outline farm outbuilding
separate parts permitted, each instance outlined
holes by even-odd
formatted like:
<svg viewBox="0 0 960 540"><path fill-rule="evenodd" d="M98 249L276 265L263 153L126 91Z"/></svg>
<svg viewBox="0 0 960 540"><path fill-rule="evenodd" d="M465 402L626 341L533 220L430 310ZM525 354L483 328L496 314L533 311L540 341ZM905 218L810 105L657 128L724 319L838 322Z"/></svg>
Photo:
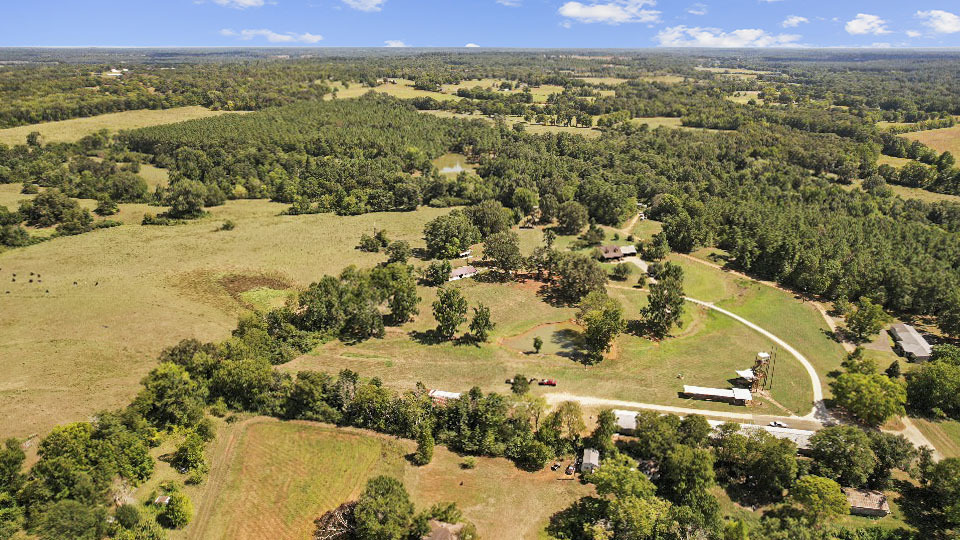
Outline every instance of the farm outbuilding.
<svg viewBox="0 0 960 540"><path fill-rule="evenodd" d="M628 245L626 246L621 246L620 249L621 252L624 257L632 256L636 256L638 252L634 245Z"/></svg>
<svg viewBox="0 0 960 540"><path fill-rule="evenodd" d="M613 412L616 417L617 429L618 433L626 435L631 435L636 432L637 424L637 411L621 410L614 410Z"/></svg>
<svg viewBox="0 0 960 540"><path fill-rule="evenodd" d="M475 276L479 272L476 268L471 265L467 265L453 269L450 275L449 281L454 281Z"/></svg>
<svg viewBox="0 0 960 540"><path fill-rule="evenodd" d="M890 514L890 508L886 496L882 492L846 487L843 491L850 505L850 514L875 517L882 517Z"/></svg>
<svg viewBox="0 0 960 540"><path fill-rule="evenodd" d="M752 402L752 395L749 390L740 388L722 389L683 385L683 395L691 398L712 401L723 401L738 405L745 405Z"/></svg>
<svg viewBox="0 0 960 540"><path fill-rule="evenodd" d="M584 473L591 473L600 467L600 455L598 449L586 448L583 452L583 458L580 467L580 471Z"/></svg>
<svg viewBox="0 0 960 540"><path fill-rule="evenodd" d="M439 405L445 405L448 401L460 399L462 394L458 393L434 389L429 391L428 395L432 400L435 403Z"/></svg>
<svg viewBox="0 0 960 540"><path fill-rule="evenodd" d="M932 348L922 335L912 326L904 323L897 323L890 328L889 332L896 343L895 347L897 352L911 361L924 361L929 360L932 354Z"/></svg>

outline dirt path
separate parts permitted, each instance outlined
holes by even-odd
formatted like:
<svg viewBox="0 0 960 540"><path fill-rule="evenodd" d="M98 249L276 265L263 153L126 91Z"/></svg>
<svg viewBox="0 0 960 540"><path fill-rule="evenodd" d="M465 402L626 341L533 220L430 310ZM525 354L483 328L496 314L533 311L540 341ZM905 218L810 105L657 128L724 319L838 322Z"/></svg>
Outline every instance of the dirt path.
<svg viewBox="0 0 960 540"><path fill-rule="evenodd" d="M634 215L622 229L619 229L619 232L623 234L628 235L632 234L632 230L635 225L639 221L640 214L638 213Z"/></svg>

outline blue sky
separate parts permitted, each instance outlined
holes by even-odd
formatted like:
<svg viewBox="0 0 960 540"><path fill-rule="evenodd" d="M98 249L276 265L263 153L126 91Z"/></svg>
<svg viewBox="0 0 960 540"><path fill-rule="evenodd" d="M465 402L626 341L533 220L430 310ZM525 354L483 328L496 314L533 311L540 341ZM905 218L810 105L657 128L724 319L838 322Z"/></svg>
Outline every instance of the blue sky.
<svg viewBox="0 0 960 540"><path fill-rule="evenodd" d="M638 48L672 46L747 47L810 46L815 47L960 47L960 0L943 0L575 0L0 0L0 46L370 46L593 47Z"/></svg>

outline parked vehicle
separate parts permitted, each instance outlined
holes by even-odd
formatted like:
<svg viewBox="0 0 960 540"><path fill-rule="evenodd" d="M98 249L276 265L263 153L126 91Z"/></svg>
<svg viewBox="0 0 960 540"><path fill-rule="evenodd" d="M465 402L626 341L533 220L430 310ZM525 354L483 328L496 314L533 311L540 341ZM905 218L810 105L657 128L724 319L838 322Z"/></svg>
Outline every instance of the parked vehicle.
<svg viewBox="0 0 960 540"><path fill-rule="evenodd" d="M551 466L551 470L554 471L556 471L562 466L561 463L557 462Z"/></svg>
<svg viewBox="0 0 960 540"><path fill-rule="evenodd" d="M571 464L566 468L565 473L568 475L573 475L575 471L575 466Z"/></svg>
<svg viewBox="0 0 960 540"><path fill-rule="evenodd" d="M557 384L556 380L550 379L541 379L538 384L541 386L550 386L554 387L558 385Z"/></svg>
<svg viewBox="0 0 960 540"><path fill-rule="evenodd" d="M773 427L784 428L788 428L788 425L782 422L778 421L773 421L768 424Z"/></svg>

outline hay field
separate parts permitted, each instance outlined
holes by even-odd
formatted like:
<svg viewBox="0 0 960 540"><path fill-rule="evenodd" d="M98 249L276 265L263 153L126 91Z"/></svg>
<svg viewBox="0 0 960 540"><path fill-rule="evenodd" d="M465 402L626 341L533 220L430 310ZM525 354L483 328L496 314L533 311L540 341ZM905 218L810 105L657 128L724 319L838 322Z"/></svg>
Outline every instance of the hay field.
<svg viewBox="0 0 960 540"><path fill-rule="evenodd" d="M402 479L418 511L438 502L456 502L466 518L476 525L481 538L498 538L504 530L516 530L516 538L537 539L552 514L593 490L570 479L560 472L523 473L505 458L478 458L475 470L460 469L461 457L437 445L432 463L421 468L410 465L403 456L415 449L414 441L400 440L371 432L310 423L255 419L231 426L221 433L211 453L212 469L208 484L190 490L198 510L196 519L184 531L172 533L171 539L302 539L310 536L316 516L358 496L368 479L381 473Z"/></svg>
<svg viewBox="0 0 960 540"><path fill-rule="evenodd" d="M335 274L350 263L369 268L384 259L382 255L362 253L353 249L361 233L384 227L392 237L419 245L423 223L448 210L424 209L409 213L368 214L355 217L340 217L328 214L304 216L280 216L286 205L261 201L233 201L211 210L211 216L185 225L165 227L138 225L143 213L163 210L145 205L122 205L118 218L130 224L0 253L0 357L7 361L0 373L0 432L5 436L24 436L34 432L44 432L56 424L85 419L100 409L127 405L137 390L139 380L153 367L159 350L187 337L218 341L228 336L245 304L236 296L244 290L263 286L267 277L301 288L325 274ZM236 222L236 230L215 232L225 218ZM40 275L40 282L28 283L30 271Z"/></svg>
<svg viewBox="0 0 960 540"><path fill-rule="evenodd" d="M106 128L112 132L127 129L134 129L226 114L226 111L213 111L200 106L189 106L162 110L135 110L67 120L0 129L0 143L9 145L24 144L28 134L37 130L43 135L45 142L74 142L86 135Z"/></svg>
<svg viewBox="0 0 960 540"><path fill-rule="evenodd" d="M902 137L911 140L917 140L940 153L948 151L955 156L960 155L960 124L952 127L903 134Z"/></svg>

